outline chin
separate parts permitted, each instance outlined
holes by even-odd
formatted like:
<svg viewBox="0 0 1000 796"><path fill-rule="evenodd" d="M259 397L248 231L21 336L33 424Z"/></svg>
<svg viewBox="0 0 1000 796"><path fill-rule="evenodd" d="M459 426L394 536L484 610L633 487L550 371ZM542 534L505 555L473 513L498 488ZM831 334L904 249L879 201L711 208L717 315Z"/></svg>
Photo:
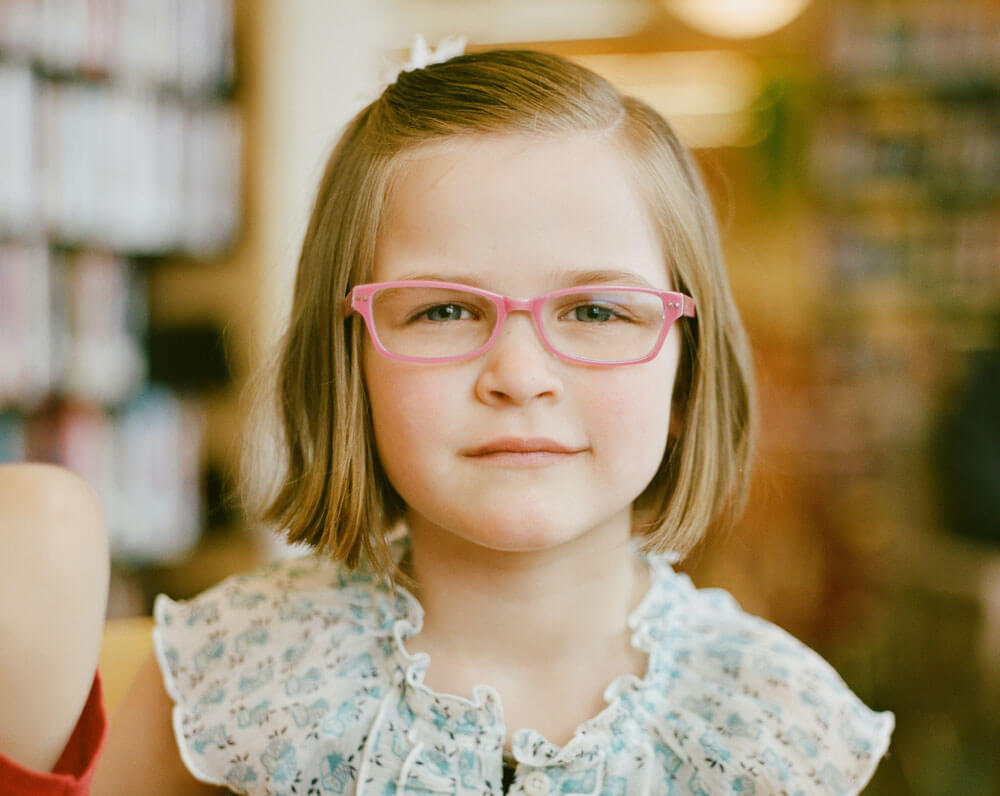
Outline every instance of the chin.
<svg viewBox="0 0 1000 796"><path fill-rule="evenodd" d="M497 552L534 552L552 549L595 534L628 538L631 519L631 511L605 513L602 506L582 507L578 498L575 507L572 501L547 502L504 500L480 502L444 516L430 507L430 511L411 510L408 518L411 532L437 546L449 547L458 542Z"/></svg>
<svg viewBox="0 0 1000 796"><path fill-rule="evenodd" d="M495 551L504 552L530 552L554 548L567 543L586 534L588 530L564 516L533 516L523 513L512 516L497 517L481 516L467 532L461 534L466 540Z"/></svg>
<svg viewBox="0 0 1000 796"><path fill-rule="evenodd" d="M486 548L498 552L530 552L553 548L568 541L573 537L536 530L519 529L515 530L486 533L479 529L474 537L464 537L469 541Z"/></svg>

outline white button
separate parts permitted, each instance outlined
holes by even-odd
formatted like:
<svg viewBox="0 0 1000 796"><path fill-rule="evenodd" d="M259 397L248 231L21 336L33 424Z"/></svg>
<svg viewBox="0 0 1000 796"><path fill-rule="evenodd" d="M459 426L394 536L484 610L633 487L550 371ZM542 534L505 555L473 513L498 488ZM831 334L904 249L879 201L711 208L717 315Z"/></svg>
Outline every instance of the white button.
<svg viewBox="0 0 1000 796"><path fill-rule="evenodd" d="M533 771L526 776L523 783L524 792L529 796L547 796L550 791L550 780L542 771Z"/></svg>
<svg viewBox="0 0 1000 796"><path fill-rule="evenodd" d="M417 743L417 733L414 728L410 728L406 735L409 742L413 744Z"/></svg>

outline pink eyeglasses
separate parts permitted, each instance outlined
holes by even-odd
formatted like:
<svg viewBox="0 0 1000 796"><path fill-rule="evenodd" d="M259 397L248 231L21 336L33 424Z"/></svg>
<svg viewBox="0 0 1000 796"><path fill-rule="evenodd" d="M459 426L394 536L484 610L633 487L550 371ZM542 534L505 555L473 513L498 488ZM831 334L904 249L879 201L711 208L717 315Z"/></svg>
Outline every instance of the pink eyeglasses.
<svg viewBox="0 0 1000 796"><path fill-rule="evenodd" d="M694 299L678 292L628 286L594 285L562 289L530 299L513 298L461 284L434 281L416 280L356 285L344 302L344 317L356 312L361 315L377 352L387 357L403 361L435 363L461 361L481 355L495 343L510 312L529 312L546 350L569 361L592 365L627 365L649 361L659 353L672 323L682 316L695 317Z"/></svg>

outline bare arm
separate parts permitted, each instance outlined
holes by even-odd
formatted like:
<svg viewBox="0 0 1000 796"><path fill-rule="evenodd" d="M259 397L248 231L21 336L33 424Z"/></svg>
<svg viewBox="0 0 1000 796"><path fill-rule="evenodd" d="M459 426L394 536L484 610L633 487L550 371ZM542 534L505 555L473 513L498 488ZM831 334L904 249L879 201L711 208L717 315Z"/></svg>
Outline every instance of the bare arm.
<svg viewBox="0 0 1000 796"><path fill-rule="evenodd" d="M195 781L182 762L172 728L172 703L165 689L155 655L150 654L112 718L105 747L98 765L92 789L93 796L127 796L154 792L179 796L203 796L226 793L227 789Z"/></svg>
<svg viewBox="0 0 1000 796"><path fill-rule="evenodd" d="M25 766L40 771L50 771L67 743L90 692L97 661L106 606L109 562L105 529L98 498L85 482L67 470L48 464L0 464L0 751Z"/></svg>
<svg viewBox="0 0 1000 796"><path fill-rule="evenodd" d="M31 769L48 772L57 760L75 726L91 688L98 657L107 596L108 548L104 523L97 497L86 483L65 469L43 464L0 464L0 650L0 751ZM128 796L132 794L220 794L226 789L197 782L183 766L172 731L171 702L165 690L155 657L150 655L112 719L91 792L97 796Z"/></svg>

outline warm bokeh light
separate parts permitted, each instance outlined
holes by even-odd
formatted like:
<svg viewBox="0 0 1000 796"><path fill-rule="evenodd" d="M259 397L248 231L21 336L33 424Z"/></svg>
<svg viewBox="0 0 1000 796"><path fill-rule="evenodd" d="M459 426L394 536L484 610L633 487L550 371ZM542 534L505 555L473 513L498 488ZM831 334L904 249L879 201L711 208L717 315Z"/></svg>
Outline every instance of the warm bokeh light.
<svg viewBox="0 0 1000 796"><path fill-rule="evenodd" d="M808 4L810 0L663 0L670 11L689 25L711 35L728 38L753 38L771 33L786 25L798 16Z"/></svg>

